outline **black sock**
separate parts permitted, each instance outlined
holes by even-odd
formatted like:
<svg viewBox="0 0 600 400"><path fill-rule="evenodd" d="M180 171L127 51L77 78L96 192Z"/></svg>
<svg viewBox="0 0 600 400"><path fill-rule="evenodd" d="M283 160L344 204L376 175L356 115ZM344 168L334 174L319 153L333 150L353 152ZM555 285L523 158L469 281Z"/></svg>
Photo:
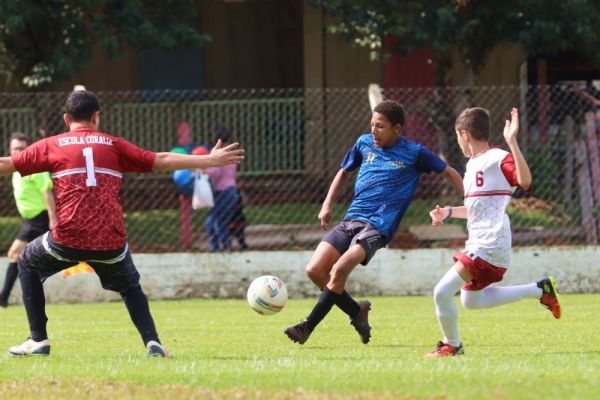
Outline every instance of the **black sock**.
<svg viewBox="0 0 600 400"><path fill-rule="evenodd" d="M307 325L311 332L318 325L329 312L339 297L339 295L331 291L326 287L321 294L317 303L310 314L307 318Z"/></svg>
<svg viewBox="0 0 600 400"><path fill-rule="evenodd" d="M140 334L145 346L151 339L160 343L153 319L150 312L147 298L143 292L141 287L139 285L124 292L120 293L124 301L133 322Z"/></svg>
<svg viewBox="0 0 600 400"><path fill-rule="evenodd" d="M0 294L0 301L5 304L7 303L11 292L15 282L18 276L17 262L9 263L6 273L4 284L2 291Z"/></svg>
<svg viewBox="0 0 600 400"><path fill-rule="evenodd" d="M29 322L31 339L38 342L48 338L46 329L46 325L48 320L45 311L45 297L42 283L38 272L34 271L27 271L22 268L19 272L19 278L23 295L23 301Z"/></svg>
<svg viewBox="0 0 600 400"><path fill-rule="evenodd" d="M344 290L339 296L336 303L337 306L352 319L356 318L360 311L360 307L358 303Z"/></svg>

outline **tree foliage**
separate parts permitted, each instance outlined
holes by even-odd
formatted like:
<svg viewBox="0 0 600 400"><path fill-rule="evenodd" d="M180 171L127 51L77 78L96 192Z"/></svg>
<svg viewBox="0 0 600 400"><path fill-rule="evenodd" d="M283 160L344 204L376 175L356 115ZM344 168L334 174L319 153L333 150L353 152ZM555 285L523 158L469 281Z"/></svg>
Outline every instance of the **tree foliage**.
<svg viewBox="0 0 600 400"><path fill-rule="evenodd" d="M208 36L200 33L197 28L198 22L195 7L199 1L189 0L80 0L73 1L41 0L9 0L0 2L0 71L8 86L17 87L22 85L32 88L39 88L58 79L67 77L81 70L90 60L94 46L98 43L111 55L118 55L126 45L139 51L151 48L161 48L172 49L190 46L200 46L209 40Z"/></svg>
<svg viewBox="0 0 600 400"><path fill-rule="evenodd" d="M498 43L517 43L522 45L528 55L553 55L562 51L575 51L596 63L600 63L600 34L596 26L600 18L600 2L596 0L425 0L420 1L386 0L308 0L313 4L323 7L327 12L338 17L336 23L329 27L329 31L341 34L358 45L370 48L376 57L388 52L408 53L422 46L432 47L437 66L446 69L450 62L450 51L454 48L458 50L465 63L472 65L475 72L482 65L489 51ZM381 44L387 35L400 39L394 48L387 49Z"/></svg>

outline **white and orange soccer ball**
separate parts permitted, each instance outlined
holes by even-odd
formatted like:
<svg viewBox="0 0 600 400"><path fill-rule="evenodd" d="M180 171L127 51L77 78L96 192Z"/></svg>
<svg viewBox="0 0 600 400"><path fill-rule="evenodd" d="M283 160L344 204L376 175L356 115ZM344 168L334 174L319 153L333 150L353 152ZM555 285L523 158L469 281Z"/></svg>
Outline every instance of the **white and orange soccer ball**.
<svg viewBox="0 0 600 400"><path fill-rule="evenodd" d="M250 306L253 310L262 315L272 315L277 313L282 310L286 303L288 296L286 285L282 280L274 276L268 275L264 275L255 279L248 288L247 295L247 299Z"/></svg>

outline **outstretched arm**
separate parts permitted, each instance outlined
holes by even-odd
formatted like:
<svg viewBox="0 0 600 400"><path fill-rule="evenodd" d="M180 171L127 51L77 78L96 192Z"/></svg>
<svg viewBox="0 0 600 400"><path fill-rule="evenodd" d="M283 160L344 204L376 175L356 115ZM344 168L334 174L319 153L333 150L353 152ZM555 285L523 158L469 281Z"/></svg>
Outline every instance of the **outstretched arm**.
<svg viewBox="0 0 600 400"><path fill-rule="evenodd" d="M455 169L448 165L444 171L441 174L452 186L461 197L465 196L464 195L464 190L463 181L461 176Z"/></svg>
<svg viewBox="0 0 600 400"><path fill-rule="evenodd" d="M8 156L6 157L0 157L0 175L9 175L16 171L15 167L12 161L12 157Z"/></svg>
<svg viewBox="0 0 600 400"><path fill-rule="evenodd" d="M239 164L244 158L245 150L240 147L239 143L234 143L222 148L222 142L219 140L209 155L189 155L166 152L157 153L152 170L159 171L167 171L185 169L194 169L212 167L217 167L232 164Z"/></svg>
<svg viewBox="0 0 600 400"><path fill-rule="evenodd" d="M333 203L339 194L344 185L348 179L349 173L342 168L338 172L334 178L328 192L318 216L321 226L324 230L328 229L330 220L333 212Z"/></svg>
<svg viewBox="0 0 600 400"><path fill-rule="evenodd" d="M532 176L527 163L520 149L517 137L519 130L519 114L518 109L513 108L511 114L511 120L506 120L503 134L513 156L517 174L517 181L520 187L527 191L530 187L532 182Z"/></svg>

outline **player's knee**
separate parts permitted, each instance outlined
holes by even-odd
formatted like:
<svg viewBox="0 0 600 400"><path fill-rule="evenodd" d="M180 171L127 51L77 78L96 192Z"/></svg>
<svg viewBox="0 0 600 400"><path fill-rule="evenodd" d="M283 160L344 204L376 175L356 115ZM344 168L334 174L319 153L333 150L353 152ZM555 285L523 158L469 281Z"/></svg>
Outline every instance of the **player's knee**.
<svg viewBox="0 0 600 400"><path fill-rule="evenodd" d="M433 296L435 301L437 302L444 299L450 298L455 294L450 292L447 287L440 282L434 287Z"/></svg>
<svg viewBox="0 0 600 400"><path fill-rule="evenodd" d="M345 265L336 264L332 269L331 274L331 281L335 282L344 281L348 276L351 269L346 267Z"/></svg>
<svg viewBox="0 0 600 400"><path fill-rule="evenodd" d="M469 309L476 309L483 307L481 300L480 292L461 290L461 302L464 308Z"/></svg>
<svg viewBox="0 0 600 400"><path fill-rule="evenodd" d="M305 271L308 277L312 280L319 279L325 277L327 274L320 268L317 265L313 264L309 264L305 267Z"/></svg>

